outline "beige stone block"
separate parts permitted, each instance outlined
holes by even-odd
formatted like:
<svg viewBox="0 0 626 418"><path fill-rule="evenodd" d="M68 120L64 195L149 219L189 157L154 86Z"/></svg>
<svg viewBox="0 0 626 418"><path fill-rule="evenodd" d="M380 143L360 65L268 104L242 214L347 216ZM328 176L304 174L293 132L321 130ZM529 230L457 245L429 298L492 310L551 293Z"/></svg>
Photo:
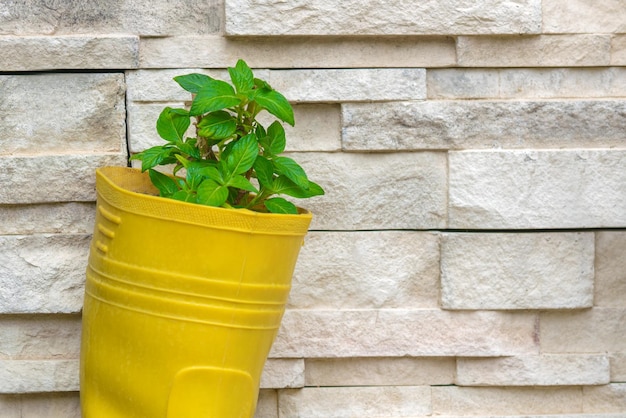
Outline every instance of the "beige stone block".
<svg viewBox="0 0 626 418"><path fill-rule="evenodd" d="M0 394L0 415L4 418L23 418L21 413L20 396L12 394Z"/></svg>
<svg viewBox="0 0 626 418"><path fill-rule="evenodd" d="M305 239L294 274L288 307L298 309L357 309L386 308L438 308L439 290L439 240L436 234L421 232L380 231L356 232L311 232Z"/></svg>
<svg viewBox="0 0 626 418"><path fill-rule="evenodd" d="M584 412L589 413L626 413L626 383L614 383L609 385L594 387L583 387L583 402Z"/></svg>
<svg viewBox="0 0 626 418"><path fill-rule="evenodd" d="M543 33L622 33L626 32L626 3L622 0L607 0L600 2L587 1L555 0L542 0L543 20Z"/></svg>
<svg viewBox="0 0 626 418"><path fill-rule="evenodd" d="M624 308L626 304L626 257L624 257L624 251L626 248L626 231L598 231L596 235L595 289L595 296L594 305L604 307Z"/></svg>
<svg viewBox="0 0 626 418"><path fill-rule="evenodd" d="M430 414L430 386L388 386L386 387L360 387L291 389L279 391L279 416L284 417L318 418L387 417L406 417L425 416Z"/></svg>
<svg viewBox="0 0 626 418"><path fill-rule="evenodd" d="M508 149L531 148L580 148L621 147L623 142L623 128L626 123L626 103L617 100L453 100L431 100L422 102L358 103L347 103L342 106L343 132L342 138L344 149L350 151L376 151L442 149L483 149L504 148Z"/></svg>
<svg viewBox="0 0 626 418"><path fill-rule="evenodd" d="M497 98L500 94L500 71L496 69L451 68L427 69L427 81L428 99L463 99L486 98Z"/></svg>
<svg viewBox="0 0 626 418"><path fill-rule="evenodd" d="M13 393L17 394L24 393L79 391L79 361L77 360L0 360L0 393Z"/></svg>
<svg viewBox="0 0 626 418"><path fill-rule="evenodd" d="M20 401L21 413L20 418L37 418L41 417L52 418L81 418L79 392L67 392L65 393L28 394L20 396Z"/></svg>
<svg viewBox="0 0 626 418"><path fill-rule="evenodd" d="M304 359L268 359L265 365L261 378L260 388L266 389L299 388L304 386L305 380L305 364Z"/></svg>
<svg viewBox="0 0 626 418"><path fill-rule="evenodd" d="M610 360L611 382L617 382L626 383L626 350L623 352L610 354Z"/></svg>
<svg viewBox="0 0 626 418"><path fill-rule="evenodd" d="M270 38L252 38L230 39L219 36L197 36L177 37L150 37L141 39L140 60L140 68L223 68L233 65L239 57L244 57L249 65L254 68L370 68L433 67L450 66L456 64L456 55L454 38L378 37L289 37L278 40Z"/></svg>
<svg viewBox="0 0 626 418"><path fill-rule="evenodd" d="M0 37L0 71L28 71L66 69L105 69L138 68L139 38L131 35L69 35L67 36L10 36Z"/></svg>
<svg viewBox="0 0 626 418"><path fill-rule="evenodd" d="M626 65L626 35L617 35L612 38L611 45L611 65Z"/></svg>
<svg viewBox="0 0 626 418"><path fill-rule="evenodd" d="M542 353L626 353L626 334L625 330L626 318L626 308L594 308L590 310L574 312L544 312L540 314L540 337Z"/></svg>
<svg viewBox="0 0 626 418"><path fill-rule="evenodd" d="M254 418L279 418L278 411L278 395L276 390L261 389L259 393L257 408L255 413Z"/></svg>
<svg viewBox="0 0 626 418"><path fill-rule="evenodd" d="M466 67L567 67L590 66L605 66L609 64L611 57L611 35L546 35L527 37L492 37L480 36L474 37L462 36L457 39L457 49L458 65Z"/></svg>
<svg viewBox="0 0 626 418"><path fill-rule="evenodd" d="M594 233L529 233L523 234L501 233L447 233L442 235L441 266L441 295L442 307L446 309L567 309L591 307L593 303L594 273Z"/></svg>
<svg viewBox="0 0 626 418"><path fill-rule="evenodd" d="M431 358L427 357L413 358L408 357L392 358L353 358L331 359L305 359L306 386L320 387L359 386L397 386L446 385L454 383L455 371L455 358Z"/></svg>
<svg viewBox="0 0 626 418"><path fill-rule="evenodd" d="M126 150L122 153L58 155L26 156L6 156L0 157L0 162L4 168L0 175L0 184L11 185L0 189L0 204L26 204L60 202L90 202L95 200L95 169L102 166L127 166Z"/></svg>
<svg viewBox="0 0 626 418"><path fill-rule="evenodd" d="M32 235L0 236L0 296L0 313L78 313L82 308L85 270L89 251L90 235L55 235Z"/></svg>
<svg viewBox="0 0 626 418"><path fill-rule="evenodd" d="M59 203L27 205L0 205L0 219L4 220L0 224L0 235L18 235L63 233L70 234L89 234L93 232L95 213L95 205L91 203L71 202L67 203Z"/></svg>
<svg viewBox="0 0 626 418"><path fill-rule="evenodd" d="M464 386L560 386L599 385L608 384L610 379L609 358L605 355L587 355L547 354L536 356L521 356L480 359L474 358L470 359L464 358L457 359L456 385Z"/></svg>
<svg viewBox="0 0 626 418"><path fill-rule="evenodd" d="M552 388L539 387L533 388L483 388L444 386L432 387L432 407L433 415L486 416L490 417L499 416L521 416L526 417L538 415L543 415L562 414L566 417L571 418L582 412L582 389L578 387Z"/></svg>
<svg viewBox="0 0 626 418"><path fill-rule="evenodd" d="M425 79L426 71L420 68L405 68L381 69L371 68L373 69L279 70L271 71L269 82L274 88L284 94L292 102L337 102L407 100L416 100L426 98L426 83Z"/></svg>
<svg viewBox="0 0 626 418"><path fill-rule="evenodd" d="M446 154L437 152L419 153L360 154L350 153L300 153L293 156L305 169L310 179L324 187L326 195L308 199L302 204L315 214L310 229L335 230L400 229L433 229L445 227L446 184L447 180Z"/></svg>
<svg viewBox="0 0 626 418"><path fill-rule="evenodd" d="M76 315L1 315L0 320L0 360L59 359L78 359L80 348L81 324L80 316Z"/></svg>
<svg viewBox="0 0 626 418"><path fill-rule="evenodd" d="M518 313L481 311L477 312L452 312L433 309L408 310L402 309L383 309L379 310L289 310L285 313L281 327L271 352L270 357L301 358L387 357L420 356L434 357L452 356L483 357L528 354L537 354L538 344L536 325L537 316L523 311Z"/></svg>
<svg viewBox="0 0 626 418"><path fill-rule="evenodd" d="M0 133L0 141L3 145L0 155L27 155L57 153L72 153L121 152L125 147L125 86L123 74L95 74L58 73L52 74L8 75L0 76L0 89L3 93L0 103L0 112L3 116L2 129Z"/></svg>
<svg viewBox="0 0 626 418"><path fill-rule="evenodd" d="M626 152L622 150L567 150L471 151L449 152L449 228L517 229L623 227L626 223Z"/></svg>
<svg viewBox="0 0 626 418"><path fill-rule="evenodd" d="M225 0L225 31L227 35L263 36L286 35L440 35L467 34L508 34L539 33L541 29L541 3L536 0L524 0L516 2L483 1L479 3L468 1L399 1L379 2L371 0L351 0L343 2L341 11L336 10L336 3L328 0L296 0L289 2L275 1L256 2L249 0ZM274 18L278 13L283 19Z"/></svg>

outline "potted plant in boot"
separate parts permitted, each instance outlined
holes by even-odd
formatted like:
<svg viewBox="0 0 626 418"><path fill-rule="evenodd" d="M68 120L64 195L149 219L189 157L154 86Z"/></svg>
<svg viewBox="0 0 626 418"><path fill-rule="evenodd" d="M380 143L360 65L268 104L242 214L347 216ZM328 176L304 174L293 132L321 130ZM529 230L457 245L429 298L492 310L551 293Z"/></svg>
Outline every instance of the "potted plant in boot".
<svg viewBox="0 0 626 418"><path fill-rule="evenodd" d="M165 107L157 120L157 132L166 142L131 157L141 161L141 170L121 167L102 167L96 172L97 213L87 272L81 353L81 405L83 418L163 418L252 417L255 410L261 372L282 318L298 253L311 220L311 214L285 198L306 198L323 194L322 187L309 180L304 170L292 159L283 155L286 134L280 121L294 125L293 111L287 99L263 81L255 78L243 59L229 70L231 83L194 73L174 78L179 85L193 95L189 109ZM265 128L256 119L260 112L269 112L278 119ZM171 166L172 175L155 170L156 166ZM196 134L190 137L185 136L192 124Z"/></svg>

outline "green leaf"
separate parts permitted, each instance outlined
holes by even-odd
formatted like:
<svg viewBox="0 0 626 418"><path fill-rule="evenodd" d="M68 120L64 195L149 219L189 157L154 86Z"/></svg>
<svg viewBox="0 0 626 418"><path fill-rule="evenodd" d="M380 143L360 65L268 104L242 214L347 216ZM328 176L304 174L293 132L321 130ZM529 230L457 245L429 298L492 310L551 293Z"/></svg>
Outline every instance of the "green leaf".
<svg viewBox="0 0 626 418"><path fill-rule="evenodd" d="M275 194L283 194L298 198L308 198L320 195L324 195L324 191L321 186L309 180L309 185L308 189L303 189L284 176L280 176L274 180L272 189L270 190Z"/></svg>
<svg viewBox="0 0 626 418"><path fill-rule="evenodd" d="M195 116L239 105L241 103L241 99L237 97L233 88L231 85L223 81L217 80L211 80L198 91L192 103L190 111L190 115Z"/></svg>
<svg viewBox="0 0 626 418"><path fill-rule="evenodd" d="M132 156L130 160L141 160L142 164L141 170L145 171L159 165L171 164L176 162L176 158L174 156L176 150L167 145L165 146L156 146L145 150Z"/></svg>
<svg viewBox="0 0 626 418"><path fill-rule="evenodd" d="M174 77L174 80L185 90L192 93L198 93L202 87L203 87L210 81L214 79L206 75L197 73L193 73L191 74Z"/></svg>
<svg viewBox="0 0 626 418"><path fill-rule="evenodd" d="M221 185L211 179L207 179L201 183L197 190L197 197L198 203L210 206L222 206L226 201L228 197L229 192L227 186Z"/></svg>
<svg viewBox="0 0 626 418"><path fill-rule="evenodd" d="M248 179L243 176L239 175L235 175L229 179L227 186L235 188L252 192L259 192L254 186Z"/></svg>
<svg viewBox="0 0 626 418"><path fill-rule="evenodd" d="M275 157L272 161L278 173L284 175L301 188L308 189L309 183L307 176L303 168L296 163L293 159L286 157Z"/></svg>
<svg viewBox="0 0 626 418"><path fill-rule="evenodd" d="M272 213L293 214L298 214L297 208L295 205L288 201L283 198L276 197L274 198L268 199L263 202L268 211Z"/></svg>
<svg viewBox="0 0 626 418"><path fill-rule="evenodd" d="M278 118L292 126L295 124L293 110L290 104L284 96L277 91L266 88L258 90L254 99L256 103Z"/></svg>
<svg viewBox="0 0 626 418"><path fill-rule="evenodd" d="M149 169L149 176L153 184L159 191L161 196L166 197L170 197L179 190L178 186L175 180L168 176L153 169Z"/></svg>
<svg viewBox="0 0 626 418"><path fill-rule="evenodd" d="M234 175L244 173L252 167L258 155L259 149L257 140L255 134L248 134L235 142L230 149L226 156L226 167L229 173Z"/></svg>
<svg viewBox="0 0 626 418"><path fill-rule="evenodd" d="M270 189L272 188L273 181L274 169L272 163L267 159L259 154L253 166L260 186Z"/></svg>
<svg viewBox="0 0 626 418"><path fill-rule="evenodd" d="M198 125L198 133L201 137L216 139L224 139L230 137L236 132L237 126L237 120L229 113L225 111L215 111L204 116Z"/></svg>
<svg viewBox="0 0 626 418"><path fill-rule="evenodd" d="M268 128L267 133L267 145L269 149L265 149L273 155L277 155L283 152L285 148L286 144L286 138L285 131L282 125L278 121L274 121Z"/></svg>
<svg viewBox="0 0 626 418"><path fill-rule="evenodd" d="M190 126L190 121L188 112L183 109L174 109L167 106L161 113L156 124L156 128L159 135L164 139L170 142L182 141L184 134Z"/></svg>
<svg viewBox="0 0 626 418"><path fill-rule="evenodd" d="M196 194L189 190L179 190L178 192L174 193L171 197L171 198L176 200L183 201L191 203L197 203L197 198Z"/></svg>
<svg viewBox="0 0 626 418"><path fill-rule="evenodd" d="M234 68L230 67L228 69L231 80L233 84L236 88L237 93L246 93L253 89L254 85L254 80L253 73L245 61L240 59Z"/></svg>

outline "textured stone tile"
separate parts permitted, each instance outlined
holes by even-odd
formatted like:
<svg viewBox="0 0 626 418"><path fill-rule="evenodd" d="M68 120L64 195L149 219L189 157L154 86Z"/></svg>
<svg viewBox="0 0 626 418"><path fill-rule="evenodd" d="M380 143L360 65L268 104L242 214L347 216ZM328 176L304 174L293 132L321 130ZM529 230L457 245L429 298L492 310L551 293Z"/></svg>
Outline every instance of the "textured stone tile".
<svg viewBox="0 0 626 418"><path fill-rule="evenodd" d="M291 102L324 102L367 101L414 100L426 98L425 70L420 68L388 69L377 69L370 69L282 70L271 71L269 82L274 88L284 94Z"/></svg>
<svg viewBox="0 0 626 418"><path fill-rule="evenodd" d="M536 315L524 312L517 313L501 312L451 312L436 310L424 310L384 309L380 310L288 310L283 319L282 325L271 352L271 357L312 358L435 356L465 356L478 357L529 354L537 354L538 342L536 330Z"/></svg>
<svg viewBox="0 0 626 418"><path fill-rule="evenodd" d="M526 417L546 414L569 414L563 416L570 418L578 415L571 415L582 412L582 390L578 387L552 388L479 388L447 386L432 387L432 407L433 415L456 415L465 416L472 415L493 417L498 416L513 416L520 415Z"/></svg>
<svg viewBox="0 0 626 418"><path fill-rule="evenodd" d="M626 349L622 353L612 353L610 356L611 382L617 382L626 383Z"/></svg>
<svg viewBox="0 0 626 418"><path fill-rule="evenodd" d="M0 204L24 204L77 201L82 202L95 201L95 169L102 166L127 166L126 150L122 153L26 156L8 156L0 157L0 162L4 168L0 173L0 184L11 185L0 189Z"/></svg>
<svg viewBox="0 0 626 418"><path fill-rule="evenodd" d="M626 35L617 35L612 38L611 45L611 65L626 65Z"/></svg>
<svg viewBox="0 0 626 418"><path fill-rule="evenodd" d="M304 359L268 359L265 365L261 379L260 387L264 389L295 388L303 387L305 382L305 364Z"/></svg>
<svg viewBox="0 0 626 418"><path fill-rule="evenodd" d="M225 0L225 30L227 35L406 35L418 34L422 35L437 34L441 35L458 34L510 34L539 33L541 29L541 2L537 0L524 0L516 2L500 2L491 0L478 3L469 1L395 1L383 3L371 0L351 0L342 2L342 12L338 12L334 2L327 0L296 0L289 2L274 1L256 2L249 0ZM279 20L274 17L278 14L284 18Z"/></svg>
<svg viewBox="0 0 626 418"><path fill-rule="evenodd" d="M0 393L31 393L52 392L79 391L79 361L77 360L0 360Z"/></svg>
<svg viewBox="0 0 626 418"><path fill-rule="evenodd" d="M559 0L542 0L543 20L543 33L622 33L626 32L626 8L623 0L607 0L598 3L594 2Z"/></svg>
<svg viewBox="0 0 626 418"><path fill-rule="evenodd" d="M95 205L91 203L70 202L66 203L33 205L0 205L0 217L3 221L0 225L0 235L25 235L41 233L92 234L95 215Z"/></svg>
<svg viewBox="0 0 626 418"><path fill-rule="evenodd" d="M577 312L544 312L540 314L540 340L543 353L626 353L626 335L624 327L626 323L626 309L622 308L596 308L589 310Z"/></svg>
<svg viewBox="0 0 626 418"><path fill-rule="evenodd" d="M610 377L609 358L605 355L584 355L548 354L537 356L521 356L480 359L457 359L456 385L465 386L552 386L603 385L609 383Z"/></svg>
<svg viewBox="0 0 626 418"><path fill-rule="evenodd" d="M378 37L347 37L334 38L328 37L287 37L279 41L269 38L252 38L230 39L219 36L183 37L150 37L141 39L140 60L140 68L177 68L186 67L209 68L223 68L233 65L239 57L244 57L252 68L360 68L446 66L454 65L456 61L455 43L452 38Z"/></svg>
<svg viewBox="0 0 626 418"><path fill-rule="evenodd" d="M356 358L334 359L305 359L306 386L336 387L341 386L391 386L398 385L402 386L439 385L453 384L455 373L455 358L417 358L403 357L401 358Z"/></svg>
<svg viewBox="0 0 626 418"><path fill-rule="evenodd" d="M139 45L139 40L137 36L123 35L68 35L66 36L10 36L0 37L0 71L28 71L66 69L126 69L138 67Z"/></svg>
<svg viewBox="0 0 626 418"><path fill-rule="evenodd" d="M547 35L527 37L492 37L480 36L474 37L462 36L457 39L457 53L459 65L469 67L555 67L604 66L609 64L610 60L611 36L593 34L589 35Z"/></svg>
<svg viewBox="0 0 626 418"><path fill-rule="evenodd" d="M442 235L441 276L441 295L442 307L446 309L566 309L591 307L593 303L594 275L594 233L582 233L447 233Z"/></svg>
<svg viewBox="0 0 626 418"><path fill-rule="evenodd" d="M386 387L360 387L291 389L279 391L279 416L284 417L319 418L326 418L377 417L381 416L394 417L412 417L430 415L430 388L426 386L388 386Z"/></svg>
<svg viewBox="0 0 626 418"><path fill-rule="evenodd" d="M420 153L360 154L342 153L301 153L293 156L305 169L310 178L325 188L326 195L306 200L303 205L314 213L311 229L335 230L400 229L432 229L445 227L446 184L447 180L446 157L444 153L426 152Z"/></svg>
<svg viewBox="0 0 626 418"><path fill-rule="evenodd" d="M450 152L449 157L449 228L479 228L513 229L623 227L626 223L626 152L622 150L556 150L552 151L528 150L513 151L482 151Z"/></svg>
<svg viewBox="0 0 626 418"><path fill-rule="evenodd" d="M279 418L278 413L278 395L276 390L272 390L260 389L256 412L253 418Z"/></svg>
<svg viewBox="0 0 626 418"><path fill-rule="evenodd" d="M122 152L125 147L125 86L123 74L90 74L60 73L55 74L5 75L0 77L0 89L3 93L0 102L0 112L2 116L2 130L0 130L1 155L64 153Z"/></svg>
<svg viewBox="0 0 626 418"><path fill-rule="evenodd" d="M81 418L79 392L68 392L65 393L28 394L20 396L21 413L20 418L37 418L41 417L60 418Z"/></svg>
<svg viewBox="0 0 626 418"><path fill-rule="evenodd" d="M294 274L288 307L299 309L322 309L413 308L434 308L438 306L439 284L439 240L436 234L419 232L381 231L369 232L311 232L305 239Z"/></svg>
<svg viewBox="0 0 626 418"><path fill-rule="evenodd" d="M626 103L619 100L584 100L482 101L458 100L452 101L433 100L420 102L360 103L347 103L342 106L343 130L342 140L345 151L375 151L441 149L546 148L578 148L621 147L623 143L623 129L626 124Z"/></svg>
<svg viewBox="0 0 626 418"><path fill-rule="evenodd" d="M90 235L56 235L0 236L0 313L78 313L82 307L84 277L89 250Z"/></svg>
<svg viewBox="0 0 626 418"><path fill-rule="evenodd" d="M594 305L604 307L624 308L626 299L626 257L624 257L624 252L626 248L626 231L598 231L596 235L595 293Z"/></svg>
<svg viewBox="0 0 626 418"><path fill-rule="evenodd" d="M616 383L597 387L583 387L583 400L584 412L589 413L619 413L624 414L626 411L626 383Z"/></svg>
<svg viewBox="0 0 626 418"><path fill-rule="evenodd" d="M451 68L427 69L427 94L429 99L452 99L483 98L496 98L500 96L500 71L496 69Z"/></svg>

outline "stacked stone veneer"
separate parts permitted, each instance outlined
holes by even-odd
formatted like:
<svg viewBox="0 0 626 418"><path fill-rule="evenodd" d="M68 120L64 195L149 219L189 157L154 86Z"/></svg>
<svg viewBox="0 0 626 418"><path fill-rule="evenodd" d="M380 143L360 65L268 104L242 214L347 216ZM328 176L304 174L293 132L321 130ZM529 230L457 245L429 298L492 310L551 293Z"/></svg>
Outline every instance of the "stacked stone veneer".
<svg viewBox="0 0 626 418"><path fill-rule="evenodd" d="M125 0L96 2L35 0L28 2L0 1L0 415L4 418L78 418L78 362L83 278L94 211L93 169L104 164L126 165L127 156L159 142L153 126L162 106L181 106L187 98L170 79L175 75L200 70L219 77L241 56L295 105L297 125L289 131L290 149L328 193L306 204L316 215L297 268L289 308L265 370L257 417L561 417L626 417L626 0L411 1L247 0Z"/></svg>

